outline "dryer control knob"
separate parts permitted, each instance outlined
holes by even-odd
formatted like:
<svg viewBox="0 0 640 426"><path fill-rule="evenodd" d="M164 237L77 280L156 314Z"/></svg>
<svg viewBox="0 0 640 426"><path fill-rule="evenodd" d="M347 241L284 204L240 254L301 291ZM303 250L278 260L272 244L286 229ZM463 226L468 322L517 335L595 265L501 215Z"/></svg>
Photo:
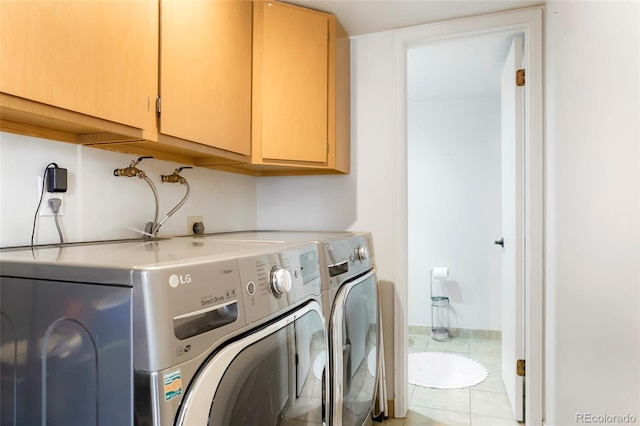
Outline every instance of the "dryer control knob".
<svg viewBox="0 0 640 426"><path fill-rule="evenodd" d="M293 281L291 273L286 269L274 265L271 270L270 275L270 279L271 289L274 295L279 298L283 294L291 290Z"/></svg>
<svg viewBox="0 0 640 426"><path fill-rule="evenodd" d="M368 257L366 247L361 246L357 246L354 250L353 256L354 260L365 261Z"/></svg>

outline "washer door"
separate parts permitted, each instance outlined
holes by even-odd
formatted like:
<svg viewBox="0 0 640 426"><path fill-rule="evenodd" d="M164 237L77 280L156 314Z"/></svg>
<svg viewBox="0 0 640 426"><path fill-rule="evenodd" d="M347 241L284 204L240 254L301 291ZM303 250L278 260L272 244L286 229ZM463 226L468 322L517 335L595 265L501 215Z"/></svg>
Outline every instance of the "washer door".
<svg viewBox="0 0 640 426"><path fill-rule="evenodd" d="M353 281L345 284L339 289L334 302L329 330L331 350L331 373L332 425L350 426L354 425L361 426L369 417L374 403L378 366L379 317L377 298L377 280L373 271Z"/></svg>
<svg viewBox="0 0 640 426"><path fill-rule="evenodd" d="M315 300L283 318L247 334L240 339L222 348L205 362L187 390L174 424L187 426L198 425L241 425L270 426L289 421L298 425L323 424L325 410L324 391L325 368L327 359L327 343L321 307Z"/></svg>

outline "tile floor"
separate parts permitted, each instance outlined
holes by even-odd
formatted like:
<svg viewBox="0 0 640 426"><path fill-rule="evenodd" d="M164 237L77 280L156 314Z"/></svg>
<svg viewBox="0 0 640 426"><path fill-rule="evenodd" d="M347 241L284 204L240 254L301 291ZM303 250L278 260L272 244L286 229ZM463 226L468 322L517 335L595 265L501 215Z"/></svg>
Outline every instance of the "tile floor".
<svg viewBox="0 0 640 426"><path fill-rule="evenodd" d="M409 334L409 352L433 351L444 352L453 352L470 358L482 364L489 372L488 378L483 382L470 388L451 390L441 390L409 385L410 402L407 417L403 419L389 419L382 424L386 426L462 425L519 426L525 425L514 420L501 377L501 345L499 340L453 337L449 342L436 342L429 335Z"/></svg>

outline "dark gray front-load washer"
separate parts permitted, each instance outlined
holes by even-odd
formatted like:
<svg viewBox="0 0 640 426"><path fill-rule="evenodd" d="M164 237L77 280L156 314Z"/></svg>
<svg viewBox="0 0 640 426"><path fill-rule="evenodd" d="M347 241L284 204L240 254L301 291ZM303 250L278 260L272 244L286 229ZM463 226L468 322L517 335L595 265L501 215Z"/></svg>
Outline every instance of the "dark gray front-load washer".
<svg viewBox="0 0 640 426"><path fill-rule="evenodd" d="M271 245L221 242L184 238L170 240L68 245L28 250L0 251L1 398L0 425L184 425L322 425L326 420L326 391L327 339L321 299L320 274L317 245L293 243Z"/></svg>

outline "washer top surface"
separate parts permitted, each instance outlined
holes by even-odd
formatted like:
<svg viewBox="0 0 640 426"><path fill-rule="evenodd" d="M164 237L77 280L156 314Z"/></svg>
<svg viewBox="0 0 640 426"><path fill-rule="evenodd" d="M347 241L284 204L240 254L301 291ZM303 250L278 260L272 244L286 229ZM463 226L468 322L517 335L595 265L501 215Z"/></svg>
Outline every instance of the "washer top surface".
<svg viewBox="0 0 640 426"><path fill-rule="evenodd" d="M214 260L241 254L262 253L268 245L262 242L224 241L196 237L161 240L121 242L109 242L52 246L30 249L0 251L0 261L7 262L42 263L120 268L128 269L137 268L149 268L193 261L199 258Z"/></svg>
<svg viewBox="0 0 640 426"><path fill-rule="evenodd" d="M163 240L85 243L19 249L0 250L0 275L29 278L58 279L68 276L68 270L72 267L78 280L94 282L129 285L131 271L148 271L179 266L202 264L229 259L275 252L300 245L282 243L276 248L261 241L227 241L198 237L185 237ZM95 272L100 270L100 276Z"/></svg>

